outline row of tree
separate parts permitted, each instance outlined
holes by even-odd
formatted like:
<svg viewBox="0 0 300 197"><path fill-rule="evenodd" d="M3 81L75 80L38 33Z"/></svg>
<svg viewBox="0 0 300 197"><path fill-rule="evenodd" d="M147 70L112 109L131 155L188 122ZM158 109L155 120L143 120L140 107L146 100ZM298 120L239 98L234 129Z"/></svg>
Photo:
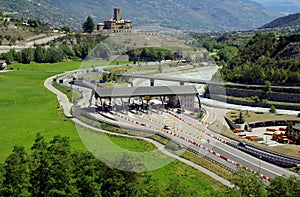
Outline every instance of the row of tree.
<svg viewBox="0 0 300 197"><path fill-rule="evenodd" d="M253 173L240 168L234 175L231 181L234 185L234 189L227 192L227 195L233 197L247 197L251 196L260 197L295 197L299 196L300 190L300 181L298 177L294 176L287 177L285 176L278 176L273 178L267 185L263 178L260 177Z"/></svg>
<svg viewBox="0 0 300 197"><path fill-rule="evenodd" d="M173 60L177 58L180 59L181 57L181 53L179 52L175 52L175 53L169 50L161 48L151 47L143 47L145 48L132 49L130 50L125 54L129 55L129 60L132 61L139 61L137 60L144 61L154 61L169 60Z"/></svg>
<svg viewBox="0 0 300 197"><path fill-rule="evenodd" d="M60 62L66 60L75 60L79 59L82 60L86 58L90 52L94 49L94 53L100 53L104 58L108 58L111 52L109 48L104 44L99 44L102 46L95 46L107 37L100 35L93 37L84 37L81 35L76 34L76 35L64 39L70 40L75 39L77 44L70 45L66 44L65 40L57 40L56 42L52 42L48 45L37 45L33 48L26 48L18 52L13 49L6 53L1 54L0 58L6 60L7 63L10 64L15 61L21 63L28 64L33 61L39 63L53 63Z"/></svg>
<svg viewBox="0 0 300 197"><path fill-rule="evenodd" d="M116 161L116 166L122 166L122 169L128 169L128 171L122 171L111 167L102 162L89 153L80 151L72 151L70 144L70 140L66 137L56 136L49 142L45 141L44 137L38 134L32 147L30 153L27 153L22 146L15 146L12 154L10 154L3 164L0 164L0 196L84 196L88 197L101 196L197 196L198 193L187 187L177 178L172 179L167 187L162 188L157 180L147 173L130 172L138 162L140 168L145 168L138 159L130 155L124 155L123 159Z"/></svg>

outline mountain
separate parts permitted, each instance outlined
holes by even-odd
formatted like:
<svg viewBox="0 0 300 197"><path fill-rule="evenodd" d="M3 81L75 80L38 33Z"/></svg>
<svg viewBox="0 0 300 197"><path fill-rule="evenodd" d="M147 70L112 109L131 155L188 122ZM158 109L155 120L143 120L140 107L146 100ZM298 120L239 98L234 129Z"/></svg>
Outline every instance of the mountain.
<svg viewBox="0 0 300 197"><path fill-rule="evenodd" d="M265 7L274 11L279 12L285 15L292 14L299 12L300 8L300 1L298 0L253 0L256 1L256 2L261 4Z"/></svg>
<svg viewBox="0 0 300 197"><path fill-rule="evenodd" d="M254 29L282 15L265 8L259 3L248 0L158 0L78 0L13 0L2 4L26 16L35 14L37 18L45 19L46 14L50 12L50 17L46 19L66 24L67 19L77 19L77 24L72 23L68 26L73 26L80 28L88 15L92 15L96 24L106 19L112 18L114 7L120 7L122 17L132 20L134 28L144 26L165 27L174 29L206 31L243 30ZM31 5L33 8L24 10L24 6L18 6L21 4ZM57 13L57 17L51 17L56 15L52 13ZM0 0L3 2L7 0ZM27 10L33 10L28 12ZM40 4L40 6L35 5Z"/></svg>
<svg viewBox="0 0 300 197"><path fill-rule="evenodd" d="M50 2L47 0L0 0L0 11L2 12L6 12L11 13L16 17L23 17L26 19L32 18L33 19L38 19L42 21L44 23L49 23L53 25L60 26L68 25L69 26L74 26L78 25L79 21L79 20L63 11L63 9L61 9L54 5Z"/></svg>
<svg viewBox="0 0 300 197"><path fill-rule="evenodd" d="M271 22L261 27L262 29L267 28L272 28L289 27L300 26L300 13L296 13L298 14L291 14L287 16L278 18Z"/></svg>
<svg viewBox="0 0 300 197"><path fill-rule="evenodd" d="M96 22L101 22L105 19L112 17L112 10L115 6L121 8L121 15L132 20L135 27L152 25L178 29L190 29L204 31L237 30L235 29L251 29L260 26L273 19L281 15L270 11L264 8L259 4L249 0L204 0L200 1L196 0L150 0L146 1L136 0L87 0L83 1L79 0L48 0L59 7L63 8L70 14L79 18L83 18L89 15L93 15Z"/></svg>

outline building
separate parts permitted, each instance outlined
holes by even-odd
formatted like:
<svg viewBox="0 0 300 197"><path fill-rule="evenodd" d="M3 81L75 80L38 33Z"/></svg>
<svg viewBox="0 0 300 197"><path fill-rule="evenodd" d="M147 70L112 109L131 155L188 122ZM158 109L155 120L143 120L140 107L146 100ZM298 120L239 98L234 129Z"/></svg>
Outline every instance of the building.
<svg viewBox="0 0 300 197"><path fill-rule="evenodd" d="M115 18L104 21L104 23L99 23L97 26L97 31L110 30L114 31L115 32L124 32L124 30L128 30L132 29L131 21L126 19L122 19L121 16L120 12L120 8L115 8L114 11L114 17Z"/></svg>
<svg viewBox="0 0 300 197"><path fill-rule="evenodd" d="M0 60L0 70L6 70L7 69L7 65L5 60Z"/></svg>
<svg viewBox="0 0 300 197"><path fill-rule="evenodd" d="M300 124L298 123L296 123L293 127L293 129L291 134L293 137L292 137L294 141L295 139L296 143L296 144L300 145L300 136L299 138L300 134ZM296 136L298 136L298 138L294 137Z"/></svg>
<svg viewBox="0 0 300 197"><path fill-rule="evenodd" d="M199 94L195 86L151 86L149 87L131 87L123 88L119 87L111 88L96 88L95 93L95 97L97 101L100 101L101 106L104 108L105 102L110 104L109 108L114 111L115 108L119 108L123 110L128 111L133 103L132 101L136 100L140 101L140 108L143 109L147 108L147 102L144 100L150 100L153 98L160 98L162 108L182 108L192 112L196 109L195 106L195 97L198 101L199 110L201 106ZM120 107L114 105L114 103L120 103Z"/></svg>

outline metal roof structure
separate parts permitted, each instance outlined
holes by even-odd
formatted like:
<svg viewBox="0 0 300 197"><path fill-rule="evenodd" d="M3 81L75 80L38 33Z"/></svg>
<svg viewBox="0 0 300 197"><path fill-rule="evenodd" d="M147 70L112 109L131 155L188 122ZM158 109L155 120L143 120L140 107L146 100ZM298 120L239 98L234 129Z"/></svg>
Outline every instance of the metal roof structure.
<svg viewBox="0 0 300 197"><path fill-rule="evenodd" d="M140 97L147 96L176 96L191 95L195 95L195 96L199 95L199 94L195 86L189 85L187 86L158 86L136 87L130 87L122 88L118 87L112 88L97 88L95 91L97 95L101 98L126 98L138 96Z"/></svg>

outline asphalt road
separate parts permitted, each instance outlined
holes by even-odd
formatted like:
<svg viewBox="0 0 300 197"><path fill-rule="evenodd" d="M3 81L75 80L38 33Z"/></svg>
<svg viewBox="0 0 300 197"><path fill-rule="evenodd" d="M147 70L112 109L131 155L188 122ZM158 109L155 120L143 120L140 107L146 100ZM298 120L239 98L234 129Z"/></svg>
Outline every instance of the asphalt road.
<svg viewBox="0 0 300 197"><path fill-rule="evenodd" d="M233 185L227 180L204 168L190 161L180 157L172 153L165 149L165 146L159 143L158 142L148 138L140 137L129 135L114 133L94 127L85 123L84 123L76 118L73 117L70 112L73 105L73 103L70 103L66 95L54 88L51 83L57 76L54 76L49 78L44 82L44 86L52 92L57 95L57 100L58 98L59 103L63 108L66 116L71 118L74 122L86 128L88 128L98 132L118 136L129 138L141 139L151 143L155 145L161 152L170 157L178 160L196 169L201 171L211 177L225 185L229 187L233 187L235 185ZM87 99L87 96L82 98ZM80 88L76 90L80 90L81 87L77 87ZM83 93L85 90L82 88ZM86 100L87 101L82 101L84 102L88 101Z"/></svg>
<svg viewBox="0 0 300 197"><path fill-rule="evenodd" d="M259 159L249 155L220 141L221 140L231 141L220 136L214 137L216 134L207 129L207 124L201 124L195 120L183 114L179 116L185 121L177 120L174 116L167 113L159 114L169 119L169 122L174 122L174 127L169 132L173 133L171 135L162 130L163 125L166 123L164 118L154 116L146 117L131 114L127 115L122 114L123 118L117 118L119 122L126 122L128 125L127 118L146 125L147 129L152 129L156 132L161 132L161 134L168 135L175 141L196 151L213 159L227 167L232 169L235 168L237 163L241 166L245 166L249 169L271 178L282 175L296 175L296 174L283 168L270 164ZM216 120L224 121L224 114L226 110L214 108L205 107L208 113L207 122L213 122ZM83 107L87 107L87 103L89 103L90 92L85 89L80 87L76 87L81 93L86 94L81 102ZM61 104L64 108L66 110L70 109L70 104L61 96L57 99L61 100ZM129 124L135 127L142 130L146 127L139 124ZM68 112L65 113L69 115ZM220 157L221 154L223 158Z"/></svg>

